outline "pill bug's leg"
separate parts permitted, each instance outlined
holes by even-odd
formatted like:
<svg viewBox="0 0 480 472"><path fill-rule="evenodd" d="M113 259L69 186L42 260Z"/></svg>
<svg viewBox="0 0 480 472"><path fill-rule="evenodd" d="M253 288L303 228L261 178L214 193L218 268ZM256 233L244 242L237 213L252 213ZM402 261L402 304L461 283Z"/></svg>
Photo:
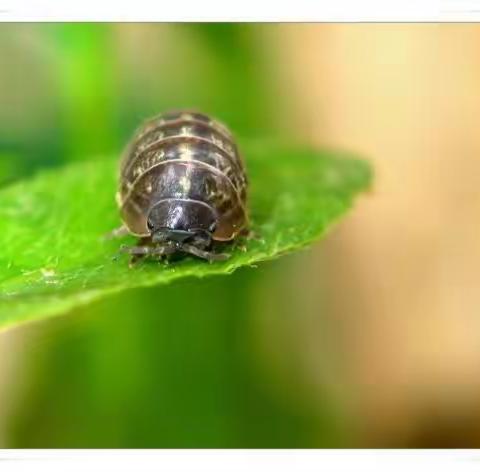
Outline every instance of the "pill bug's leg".
<svg viewBox="0 0 480 472"><path fill-rule="evenodd" d="M233 247L243 252L247 252L248 248L248 242L253 241L263 242L263 239L255 232L247 228L245 228L239 232L233 243Z"/></svg>
<svg viewBox="0 0 480 472"><path fill-rule="evenodd" d="M180 247L181 250L185 252L195 256L206 260L211 263L215 261L223 261L229 258L230 256L229 254L221 253L215 253L200 249L192 245L186 244L182 244Z"/></svg>
<svg viewBox="0 0 480 472"><path fill-rule="evenodd" d="M125 225L123 225L106 234L103 237L104 240L110 240L126 236L129 234L129 231Z"/></svg>
<svg viewBox="0 0 480 472"><path fill-rule="evenodd" d="M258 233L248 228L245 228L240 231L239 236L247 240L261 240L261 238Z"/></svg>
<svg viewBox="0 0 480 472"><path fill-rule="evenodd" d="M246 253L248 249L246 245L246 244L238 241L235 243L235 247L239 249L240 251Z"/></svg>
<svg viewBox="0 0 480 472"><path fill-rule="evenodd" d="M156 246L141 245L137 246L122 246L119 252L128 254L132 256L130 262L130 266L132 266L137 262L144 257L157 256L160 260L163 256L167 256L174 253L176 250L173 245L161 246Z"/></svg>
<svg viewBox="0 0 480 472"><path fill-rule="evenodd" d="M131 256L129 262L129 268L133 268L141 259L145 257L145 255L143 254L132 254L130 253Z"/></svg>
<svg viewBox="0 0 480 472"><path fill-rule="evenodd" d="M132 255L145 256L156 255L158 256L171 254L176 251L174 246L145 246L123 246L120 248L120 252Z"/></svg>

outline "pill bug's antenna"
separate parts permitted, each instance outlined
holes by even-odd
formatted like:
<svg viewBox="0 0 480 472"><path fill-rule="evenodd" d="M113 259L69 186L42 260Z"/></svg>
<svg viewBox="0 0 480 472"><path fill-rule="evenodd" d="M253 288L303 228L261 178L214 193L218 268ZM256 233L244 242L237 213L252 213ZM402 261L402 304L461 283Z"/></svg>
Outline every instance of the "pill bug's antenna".
<svg viewBox="0 0 480 472"><path fill-rule="evenodd" d="M231 255L223 253L222 254L218 254L203 250L193 245L189 244L180 244L179 249L185 252L195 256L206 260L210 262L217 261L222 261L228 259Z"/></svg>
<svg viewBox="0 0 480 472"><path fill-rule="evenodd" d="M128 254L134 256L142 256L157 255L159 256L173 254L176 250L175 244L168 244L163 246L122 246L119 252Z"/></svg>

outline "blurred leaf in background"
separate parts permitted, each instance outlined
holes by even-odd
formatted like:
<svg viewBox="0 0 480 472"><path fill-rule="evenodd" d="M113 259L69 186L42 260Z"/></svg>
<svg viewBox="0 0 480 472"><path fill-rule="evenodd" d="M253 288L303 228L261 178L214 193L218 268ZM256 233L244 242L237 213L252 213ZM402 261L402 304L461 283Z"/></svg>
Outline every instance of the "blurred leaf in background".
<svg viewBox="0 0 480 472"><path fill-rule="evenodd" d="M45 33L54 50L52 67L56 72L58 87L57 93L60 105L63 128L64 154L71 159L79 160L93 154L112 153L120 145L117 103L121 100L121 90L116 79L119 75L116 58L118 53L114 46L113 25L107 24L92 23L90 24L64 24L44 25Z"/></svg>
<svg viewBox="0 0 480 472"><path fill-rule="evenodd" d="M31 328L17 401L8 419L7 446L19 447L297 447L345 445L347 434L334 398L326 393L320 410L309 405L300 374L280 363L275 370L270 359L262 357L261 340L254 329L264 313L264 301L292 295L280 282L268 290L263 282L286 278L289 265L275 264L257 271L245 270L231 276L209 280L184 282L168 287L136 290L78 311L79 315ZM276 97L271 97L273 75L269 68L268 47L262 43L261 25L227 24L176 25L3 25L0 29L0 57L2 72L0 94L9 105L0 112L0 154L18 156L16 165L4 171L15 178L41 168L108 152L117 152L143 119L169 108L197 108L226 122L236 134L263 138L275 135Z"/></svg>
<svg viewBox="0 0 480 472"><path fill-rule="evenodd" d="M0 104L0 154L2 161L0 172L0 184L5 184L24 175L30 174L40 167L54 165L63 162L63 129L61 125L59 102L56 92L58 88L53 60L55 53L40 25L2 24L0 29ZM9 163L4 162L8 157Z"/></svg>

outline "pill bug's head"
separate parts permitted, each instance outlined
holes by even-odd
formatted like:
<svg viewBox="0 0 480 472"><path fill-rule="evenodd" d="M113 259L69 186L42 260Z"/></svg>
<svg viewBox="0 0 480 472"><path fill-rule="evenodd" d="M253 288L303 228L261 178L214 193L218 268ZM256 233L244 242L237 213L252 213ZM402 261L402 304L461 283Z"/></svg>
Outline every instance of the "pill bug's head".
<svg viewBox="0 0 480 472"><path fill-rule="evenodd" d="M216 228L218 219L216 212L211 206L203 202L195 200L171 198L162 200L152 207L149 212L147 222L148 229L154 243L171 243L176 244L179 248L185 244L191 245L203 249L207 248L211 245L212 239L212 235Z"/></svg>

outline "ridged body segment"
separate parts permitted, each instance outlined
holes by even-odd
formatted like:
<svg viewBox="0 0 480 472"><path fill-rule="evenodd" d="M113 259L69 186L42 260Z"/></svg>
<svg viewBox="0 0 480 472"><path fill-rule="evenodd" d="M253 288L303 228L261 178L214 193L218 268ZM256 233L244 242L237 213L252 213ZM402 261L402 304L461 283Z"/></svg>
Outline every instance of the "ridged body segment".
<svg viewBox="0 0 480 472"><path fill-rule="evenodd" d="M245 169L231 134L225 126L203 114L191 112L174 112L162 115L147 122L140 128L127 148L120 167L120 186L117 199L125 225L134 234L140 236L148 236L147 220L148 212L155 204L164 199L188 199L201 201L209 205L217 212L219 223L213 235L214 240L231 240L247 225L246 202L247 183Z"/></svg>

